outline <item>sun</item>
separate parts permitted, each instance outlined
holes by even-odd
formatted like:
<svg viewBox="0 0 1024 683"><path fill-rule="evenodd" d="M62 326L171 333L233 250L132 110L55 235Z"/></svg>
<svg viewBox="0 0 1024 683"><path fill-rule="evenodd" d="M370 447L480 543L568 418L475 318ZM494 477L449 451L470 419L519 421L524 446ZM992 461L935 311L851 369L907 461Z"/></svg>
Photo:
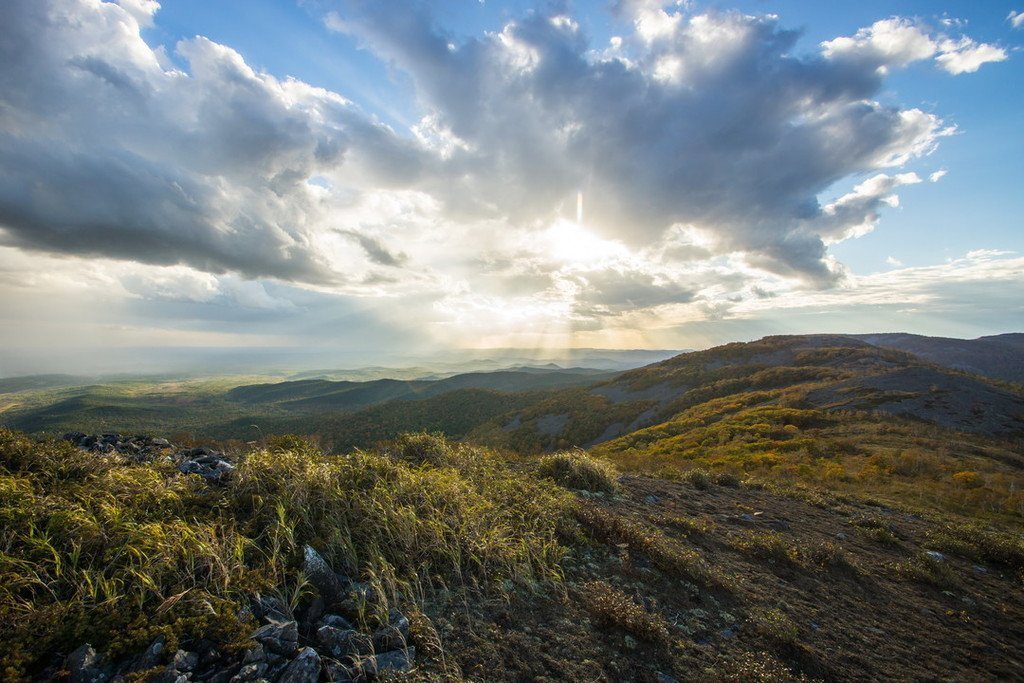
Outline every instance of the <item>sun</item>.
<svg viewBox="0 0 1024 683"><path fill-rule="evenodd" d="M547 252L550 256L564 265L585 268L590 268L623 258L626 252L624 246L618 242L601 238L581 224L565 220L557 220L544 234L544 240Z"/></svg>

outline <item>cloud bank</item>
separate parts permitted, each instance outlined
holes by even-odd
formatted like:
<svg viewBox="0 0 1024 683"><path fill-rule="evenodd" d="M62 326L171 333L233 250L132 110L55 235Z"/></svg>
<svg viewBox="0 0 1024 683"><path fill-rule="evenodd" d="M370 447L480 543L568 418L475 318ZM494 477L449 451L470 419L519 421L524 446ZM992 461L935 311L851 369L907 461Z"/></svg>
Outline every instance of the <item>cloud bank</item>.
<svg viewBox="0 0 1024 683"><path fill-rule="evenodd" d="M357 41L407 77L421 118L411 130L394 130L334 91L255 70L231 47L198 36L168 47L148 45L141 31L160 19L154 0L7 0L0 49L0 244L17 251L154 266L121 281L129 295L161 299L169 290L188 292L194 303L226 297L245 307L286 310L258 279L348 296L424 296L435 315L463 321L482 306L504 307L507 315L564 315L575 329L597 329L638 310L696 306L707 312L729 309L728 296L763 301L764 278L818 291L845 286L849 276L827 246L871 232L885 208L898 204L898 188L921 180L904 166L930 152L955 129L934 113L880 102L890 72L925 62L951 75L969 74L1008 57L1004 48L896 16L805 50L777 18L639 2L620 2L615 9L629 31L596 46L571 15L537 10L484 35L457 40L437 25L427 3L343 0L323 15L324 26ZM585 232L564 235L581 191L586 203ZM854 190L821 200L843 182Z"/></svg>

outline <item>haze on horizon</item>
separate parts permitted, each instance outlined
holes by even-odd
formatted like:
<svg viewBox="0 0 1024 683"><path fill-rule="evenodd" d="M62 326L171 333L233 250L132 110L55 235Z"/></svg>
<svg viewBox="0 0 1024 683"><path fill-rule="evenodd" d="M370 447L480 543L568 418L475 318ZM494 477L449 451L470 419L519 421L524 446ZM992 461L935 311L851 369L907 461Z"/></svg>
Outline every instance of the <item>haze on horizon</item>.
<svg viewBox="0 0 1024 683"><path fill-rule="evenodd" d="M7 0L0 37L0 373L157 367L168 358L254 352L381 366L399 358L439 357L456 349L522 348L538 356L564 348L685 349L776 334L902 332L965 338L1024 330L1022 71L1024 4L907 1L828 7L792 1L674 2L623 0L611 3L371 0L200 1Z"/></svg>

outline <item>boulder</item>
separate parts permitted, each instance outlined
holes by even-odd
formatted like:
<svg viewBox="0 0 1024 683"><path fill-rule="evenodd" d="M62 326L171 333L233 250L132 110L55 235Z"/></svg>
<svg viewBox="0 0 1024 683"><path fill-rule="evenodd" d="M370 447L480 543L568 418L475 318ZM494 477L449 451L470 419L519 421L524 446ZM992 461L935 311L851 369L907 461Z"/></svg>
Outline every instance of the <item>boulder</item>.
<svg viewBox="0 0 1024 683"><path fill-rule="evenodd" d="M65 661L65 666L68 670L70 683L106 683L111 677L109 670L103 665L102 658L88 643L78 648L68 655Z"/></svg>
<svg viewBox="0 0 1024 683"><path fill-rule="evenodd" d="M286 667L278 679L278 683L315 683L319 680L321 669L321 659L316 650L310 647L305 647L298 654Z"/></svg>
<svg viewBox="0 0 1024 683"><path fill-rule="evenodd" d="M355 630L344 630L324 625L317 630L316 637L323 651L331 657L338 658L372 654L374 650L374 639L365 634Z"/></svg>
<svg viewBox="0 0 1024 683"><path fill-rule="evenodd" d="M298 630L296 621L288 621L286 622L271 622L257 629L250 637L264 647L264 651L287 656L291 656L298 648Z"/></svg>
<svg viewBox="0 0 1024 683"><path fill-rule="evenodd" d="M304 548L304 555L303 570L305 575L316 588L328 607L342 602L346 597L345 585L322 556L311 546L307 545Z"/></svg>

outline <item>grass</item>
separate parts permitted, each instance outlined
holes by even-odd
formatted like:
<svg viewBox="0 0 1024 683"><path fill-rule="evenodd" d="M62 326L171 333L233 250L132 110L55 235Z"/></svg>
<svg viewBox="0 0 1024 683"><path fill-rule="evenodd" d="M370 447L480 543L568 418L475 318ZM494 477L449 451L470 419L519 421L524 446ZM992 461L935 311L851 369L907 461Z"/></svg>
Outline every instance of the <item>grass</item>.
<svg viewBox="0 0 1024 683"><path fill-rule="evenodd" d="M642 640L657 642L667 642L669 634L666 620L659 614L650 612L624 592L604 581L592 581L582 586L582 597L585 608L596 625L602 628L619 628Z"/></svg>
<svg viewBox="0 0 1024 683"><path fill-rule="evenodd" d="M163 633L170 649L204 636L225 644L240 643L253 627L237 616L253 592L274 594L295 607L309 598L300 570L302 545L314 545L337 568L346 568L371 584L381 610L391 601L415 601L435 586L484 592L519 586L530 589L559 578L563 548L557 540L558 528L566 522L571 497L550 483L513 472L487 450L452 445L436 435L414 435L376 452L355 452L339 457L326 456L313 446L295 439L240 455L234 478L226 487L207 488L199 477L180 474L171 463L136 464L116 456L96 457L59 442L35 442L8 430L0 430L0 640L7 645L0 654L0 679L21 681L46 664L43 654L70 650L86 641L113 656L138 650Z"/></svg>
<svg viewBox="0 0 1024 683"><path fill-rule="evenodd" d="M596 492L613 493L618 489L618 472L610 463L591 456L581 449L548 455L541 459L538 468L538 474L542 477L550 479L567 488Z"/></svg>
<svg viewBox="0 0 1024 683"><path fill-rule="evenodd" d="M656 567L673 576L686 578L702 585L724 585L724 577L717 576L705 559L696 551L684 547L661 533L658 529L607 510L596 505L583 503L576 507L575 514L579 522L599 539L607 543L623 546L628 550L646 555Z"/></svg>

